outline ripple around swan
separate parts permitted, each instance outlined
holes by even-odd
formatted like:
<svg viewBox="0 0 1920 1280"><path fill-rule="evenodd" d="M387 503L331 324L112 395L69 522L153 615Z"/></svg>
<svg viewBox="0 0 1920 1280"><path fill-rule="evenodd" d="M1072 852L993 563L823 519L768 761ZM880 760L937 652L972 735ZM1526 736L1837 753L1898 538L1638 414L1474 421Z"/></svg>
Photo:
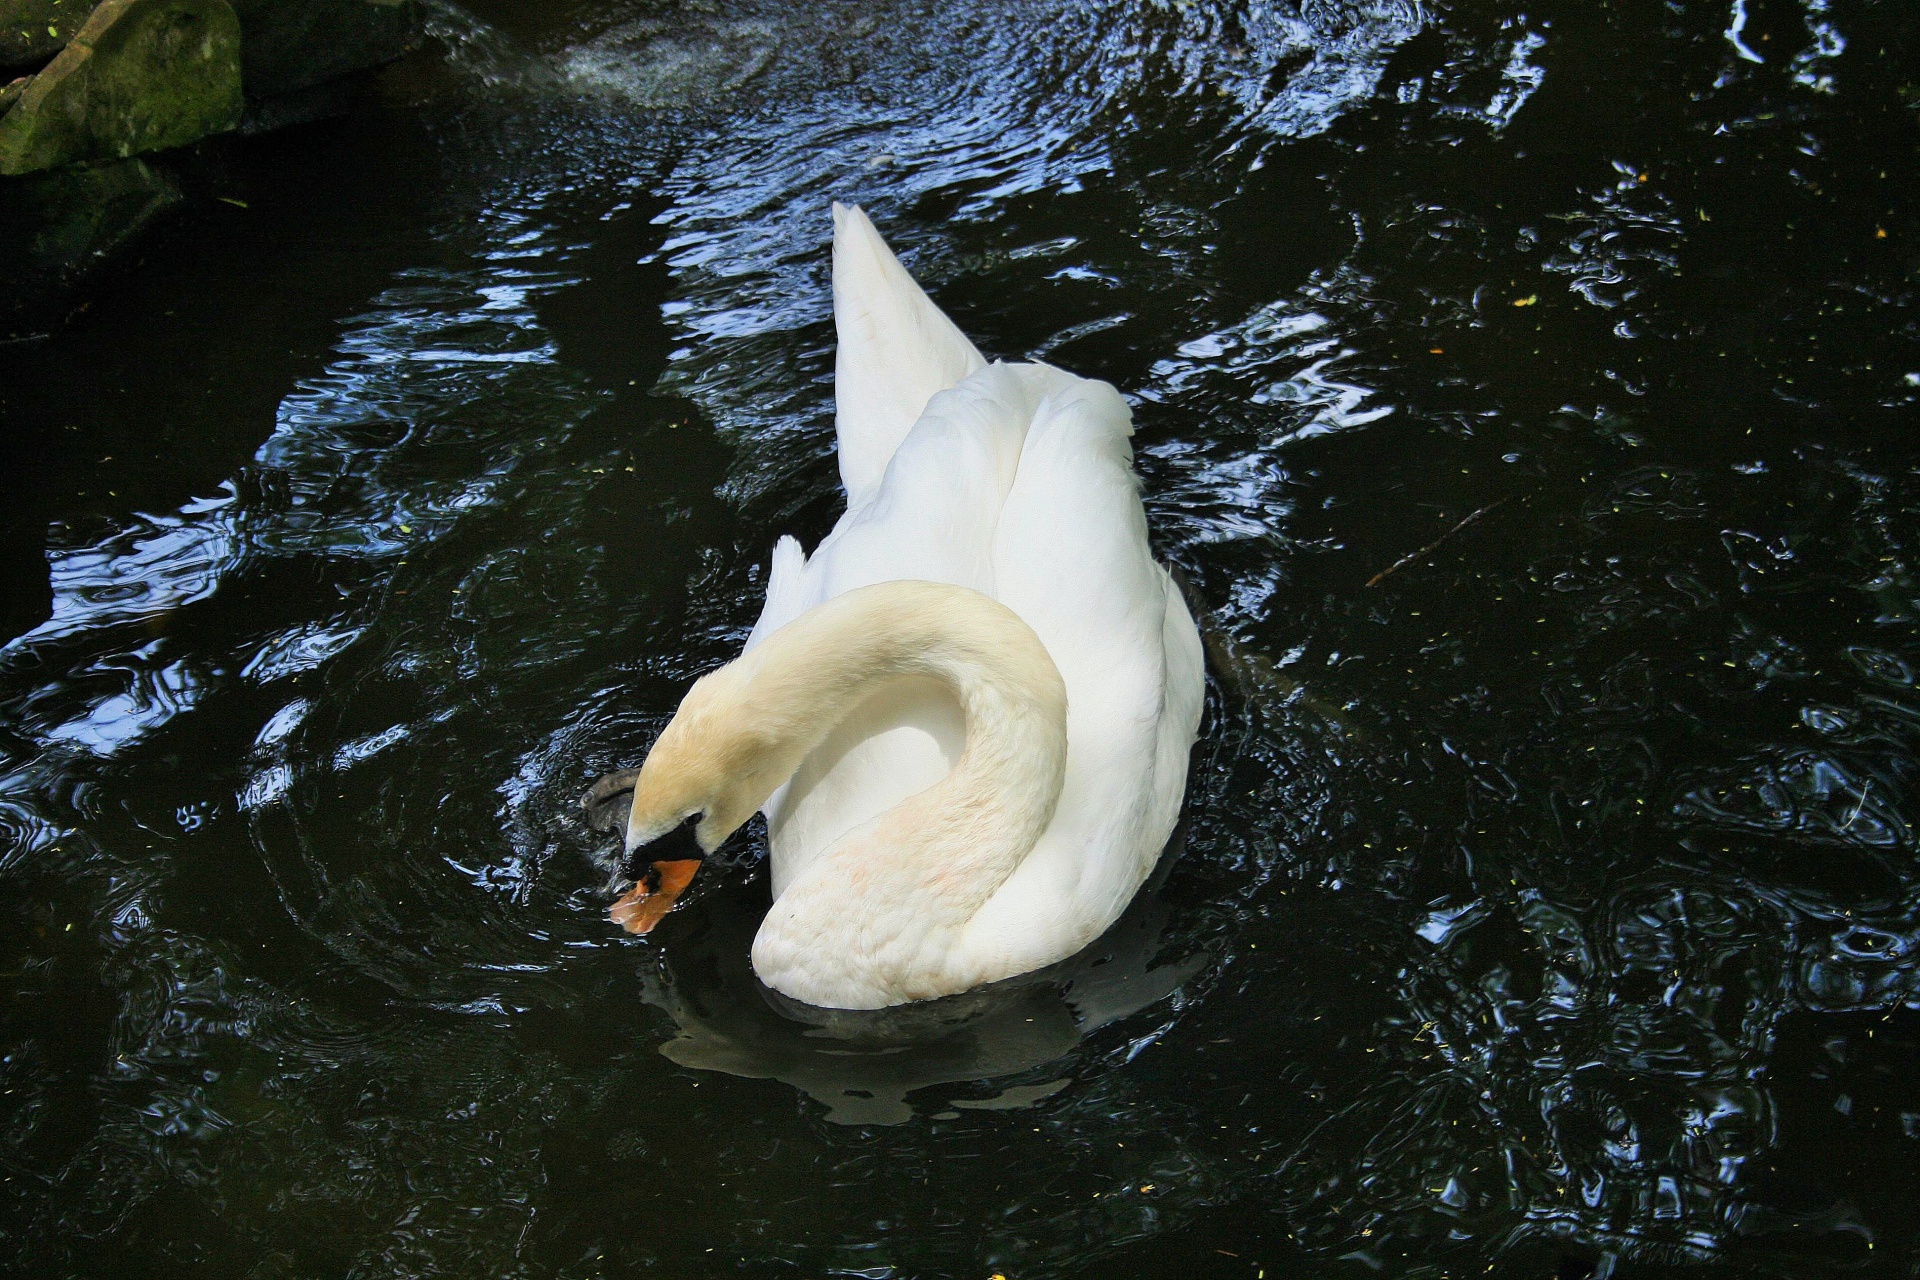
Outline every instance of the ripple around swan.
<svg viewBox="0 0 1920 1280"><path fill-rule="evenodd" d="M1915 141L1894 50L1918 38L1905 11L1794 3L1717 11L1338 2L528 6L492 0L481 12L435 7L433 56L393 72L364 132L310 137L301 180L350 196L384 153L432 199L365 206L380 235L252 202L278 232L245 263L202 262L47 347L48 360L169 359L158 314L199 304L218 379L186 366L123 435L180 441L220 403L230 446L167 492L84 467L27 516L52 606L0 652L0 875L7 885L6 1205L23 1271L190 1268L201 1274L698 1274L1003 1275L1566 1272L1718 1259L1777 1275L1911 1272L1920 884L1914 859L1916 398L1909 218L1884 193ZM638 756L688 681L738 647L779 532L818 538L835 516L825 201L861 200L989 355L1051 359L1127 391L1155 541L1200 600L1213 685L1179 857L1123 929L1057 974L901 1026L775 1007L741 963L766 890L750 837L648 941L609 930L580 789ZM265 272L308 325L254 335L223 318ZM59 416L111 425L128 415L112 379L65 378Z"/></svg>

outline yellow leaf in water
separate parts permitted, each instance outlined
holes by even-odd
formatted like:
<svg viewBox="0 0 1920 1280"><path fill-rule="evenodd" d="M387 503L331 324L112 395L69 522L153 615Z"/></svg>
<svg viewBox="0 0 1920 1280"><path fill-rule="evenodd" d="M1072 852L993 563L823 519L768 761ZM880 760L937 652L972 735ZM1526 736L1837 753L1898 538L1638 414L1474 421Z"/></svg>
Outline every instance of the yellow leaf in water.
<svg viewBox="0 0 1920 1280"><path fill-rule="evenodd" d="M1513 305L1516 307L1523 307L1533 305L1537 302L1537 295L1528 295L1526 297L1514 300Z"/></svg>

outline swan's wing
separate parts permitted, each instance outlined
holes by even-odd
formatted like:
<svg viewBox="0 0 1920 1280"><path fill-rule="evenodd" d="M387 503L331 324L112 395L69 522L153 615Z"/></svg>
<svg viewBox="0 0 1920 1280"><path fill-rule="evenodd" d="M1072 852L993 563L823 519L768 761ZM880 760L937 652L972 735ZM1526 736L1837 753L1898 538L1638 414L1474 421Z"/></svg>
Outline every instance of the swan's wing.
<svg viewBox="0 0 1920 1280"><path fill-rule="evenodd" d="M833 305L838 341L835 377L836 425L839 468L851 510L864 504L879 487L891 459L933 396L982 368L986 361L914 281L859 208L834 203Z"/></svg>
<svg viewBox="0 0 1920 1280"><path fill-rule="evenodd" d="M1170 603L1171 582L1151 556L1130 449L1131 415L1121 397L1106 383L1077 379L1042 404L1027 435L1017 478L1003 507L995 541L996 596L1034 627L1059 667L1068 691L1069 767L1054 820L1035 849L969 925L969 948L1002 964L1044 963L1089 941L1117 916L1151 869L1170 831L1185 782L1183 757L1169 803L1157 776L1191 745L1198 710L1197 641L1179 634L1185 607Z"/></svg>
<svg viewBox="0 0 1920 1280"><path fill-rule="evenodd" d="M1042 366L994 364L935 395L891 457L882 478L865 502L851 506L809 559L792 540L783 538L775 550L765 607L748 646L818 604L848 590L889 580L914 579L947 582L994 595L993 542L1003 504L1019 470L1028 425L1045 396L1073 383L1072 377Z"/></svg>
<svg viewBox="0 0 1920 1280"><path fill-rule="evenodd" d="M1204 654L1201 639L1179 584L1162 568L1163 588L1166 600L1162 634L1166 665L1165 700L1158 731L1150 824L1170 834L1177 821L1187 779L1190 752L1198 732L1205 696Z"/></svg>
<svg viewBox="0 0 1920 1280"><path fill-rule="evenodd" d="M878 582L909 578L945 582L995 594L993 540L1003 504L1019 470L1028 423L1049 391L1071 383L1069 376L1038 366L992 365L935 395L895 452L870 499L849 511L808 560L785 541L776 549L766 608L754 632L755 641L828 598ZM942 778L956 759L965 737L952 695L932 682L882 691L822 744L766 805L774 848L776 894L815 857L852 829Z"/></svg>

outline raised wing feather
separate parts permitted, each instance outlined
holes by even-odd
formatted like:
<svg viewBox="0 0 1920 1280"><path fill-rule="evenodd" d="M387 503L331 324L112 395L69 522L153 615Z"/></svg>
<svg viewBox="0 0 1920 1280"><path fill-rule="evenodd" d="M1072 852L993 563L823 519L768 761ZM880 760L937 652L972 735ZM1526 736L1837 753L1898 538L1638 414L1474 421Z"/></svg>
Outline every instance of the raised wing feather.
<svg viewBox="0 0 1920 1280"><path fill-rule="evenodd" d="M859 207L834 204L833 284L838 345L835 379L837 448L840 471L850 508L859 507L877 490L891 458L933 396L986 365L978 351L915 283Z"/></svg>

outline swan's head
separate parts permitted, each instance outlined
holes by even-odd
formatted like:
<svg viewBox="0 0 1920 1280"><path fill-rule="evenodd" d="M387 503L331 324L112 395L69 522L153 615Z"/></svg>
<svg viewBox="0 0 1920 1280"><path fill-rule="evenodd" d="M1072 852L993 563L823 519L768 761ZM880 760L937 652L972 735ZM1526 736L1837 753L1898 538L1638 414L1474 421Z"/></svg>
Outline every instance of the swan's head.
<svg viewBox="0 0 1920 1280"><path fill-rule="evenodd" d="M700 817L694 836L703 852L712 853L759 809L792 772L793 763L769 735L763 717L747 704L737 664L730 664L696 681L651 749L635 781L624 841L627 854L677 829L690 818Z"/></svg>

